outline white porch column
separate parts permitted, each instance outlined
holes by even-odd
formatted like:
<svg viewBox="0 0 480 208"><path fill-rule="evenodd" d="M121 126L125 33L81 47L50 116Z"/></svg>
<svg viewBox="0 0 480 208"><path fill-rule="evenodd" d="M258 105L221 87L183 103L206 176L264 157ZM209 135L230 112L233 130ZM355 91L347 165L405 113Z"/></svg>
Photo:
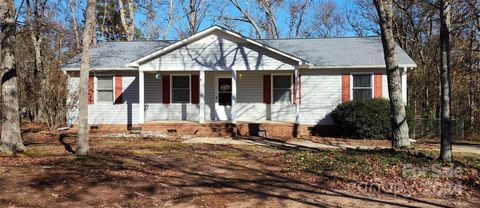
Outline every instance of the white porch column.
<svg viewBox="0 0 480 208"><path fill-rule="evenodd" d="M295 66L295 100L296 98L295 103L296 103L295 108L295 122L296 124L300 124L300 95L299 90L300 92L299 85L300 87L299 82L300 78L299 73L299 67L297 66Z"/></svg>
<svg viewBox="0 0 480 208"><path fill-rule="evenodd" d="M402 86L402 98L404 102L404 104L407 104L407 67L404 67L401 74Z"/></svg>
<svg viewBox="0 0 480 208"><path fill-rule="evenodd" d="M145 107L144 100L144 70L143 72L140 68L139 70L139 106L138 113L139 111L138 117L139 115L138 122L139 124L143 124L144 122L144 111Z"/></svg>
<svg viewBox="0 0 480 208"><path fill-rule="evenodd" d="M237 90L237 74L236 70L232 69L232 100L231 113L231 117L232 123L234 123L235 125L237 118L236 112Z"/></svg>
<svg viewBox="0 0 480 208"><path fill-rule="evenodd" d="M199 90L200 88L199 97L199 123L205 123L205 72L202 68L200 71L199 79L200 83Z"/></svg>

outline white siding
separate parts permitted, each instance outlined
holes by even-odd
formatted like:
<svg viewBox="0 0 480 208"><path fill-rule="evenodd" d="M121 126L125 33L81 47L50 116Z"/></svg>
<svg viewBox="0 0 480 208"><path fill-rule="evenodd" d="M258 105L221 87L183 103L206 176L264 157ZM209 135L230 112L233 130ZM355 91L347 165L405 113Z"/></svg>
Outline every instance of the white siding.
<svg viewBox="0 0 480 208"><path fill-rule="evenodd" d="M320 70L313 70L311 71L305 70L301 72L301 94L300 117L300 122L304 124L332 124L333 122L328 115L336 106L342 102L341 93L342 79L341 81L342 72L323 72Z"/></svg>
<svg viewBox="0 0 480 208"><path fill-rule="evenodd" d="M139 91L138 84L138 74L132 73L122 74L122 86L123 92L122 97L123 101L122 104L104 103L100 103L90 104L88 107L89 110L88 121L89 124L133 124L138 123L138 112L139 108L138 103L138 95Z"/></svg>
<svg viewBox="0 0 480 208"><path fill-rule="evenodd" d="M139 97L138 74L122 74L122 84L123 92L122 96L123 100L122 104L98 103L88 105L89 113L89 124L133 124L138 123L138 109L139 111L138 101ZM154 73L146 73L145 80L145 121L162 120L198 120L198 105L188 104L184 105L180 104L174 104L168 105L162 104L162 87L161 79L156 81ZM78 83L79 77L74 75L69 77L69 88L71 93L77 93ZM78 112L78 108L72 108L68 115L69 120L73 123L77 123Z"/></svg>
<svg viewBox="0 0 480 208"><path fill-rule="evenodd" d="M290 61L263 48L247 43L243 40L226 35L220 32L215 33L189 44L171 51L140 66L143 70L152 71L197 71L203 68L205 70L259 70L292 70L294 67Z"/></svg>
<svg viewBox="0 0 480 208"><path fill-rule="evenodd" d="M341 75L347 70L334 70L302 69L301 74L302 84L301 95L302 103L300 107L300 123L305 124L319 124L323 125L334 124L328 115L341 101ZM288 103L267 105L263 103L263 76L272 73L265 71L243 71L238 73L237 94L237 121L253 122L270 121L295 122L295 105ZM116 124L137 123L138 117L138 73L123 74L123 104L97 104L89 105L89 124ZM183 120L198 121L199 104L163 104L162 97L162 79L155 79L155 73L145 73L145 121L170 120ZM230 76L231 72L214 72L208 71L205 75L205 120L218 120L215 110L215 88L217 76ZM69 89L73 92L78 88L78 75L69 77ZM386 74L382 78L382 95L388 98ZM76 121L77 109L73 107L68 116L69 120ZM375 72L379 70L351 70L358 72ZM176 73L181 72L161 72L161 75ZM283 72L293 74L293 70Z"/></svg>

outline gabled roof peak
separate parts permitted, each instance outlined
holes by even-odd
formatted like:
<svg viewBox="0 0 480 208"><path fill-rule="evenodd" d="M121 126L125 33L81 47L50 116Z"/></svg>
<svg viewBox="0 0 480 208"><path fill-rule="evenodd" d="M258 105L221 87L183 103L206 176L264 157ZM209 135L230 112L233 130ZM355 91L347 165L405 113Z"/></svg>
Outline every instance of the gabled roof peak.
<svg viewBox="0 0 480 208"><path fill-rule="evenodd" d="M127 63L127 67L137 67L141 64L147 61L157 57L171 50L178 48L206 37L216 31L219 31L227 35L241 39L246 41L251 44L258 46L291 60L299 63L299 65L307 64L307 61L303 60L302 59L272 47L261 42L257 40L251 39L242 35L240 33L215 25L211 27L195 34L178 41L168 46L136 60L128 64Z"/></svg>

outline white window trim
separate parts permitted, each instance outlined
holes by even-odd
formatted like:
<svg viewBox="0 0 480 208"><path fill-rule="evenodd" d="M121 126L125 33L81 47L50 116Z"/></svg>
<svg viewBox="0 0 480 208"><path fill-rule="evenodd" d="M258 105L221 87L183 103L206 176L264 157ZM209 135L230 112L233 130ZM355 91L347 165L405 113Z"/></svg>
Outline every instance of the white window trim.
<svg viewBox="0 0 480 208"><path fill-rule="evenodd" d="M94 104L113 104L115 101L115 78L114 74L97 74L93 77L95 77L94 82ZM99 101L98 98L99 98L98 93L98 77L112 77L112 101Z"/></svg>
<svg viewBox="0 0 480 208"><path fill-rule="evenodd" d="M271 102L269 103L274 104L279 104L286 103L291 104L293 103L293 99L294 87L293 88L294 82L293 78L294 76L290 73L274 73L270 75L271 77ZM290 76L291 82L290 89L291 93L290 100L288 101L279 101L275 103L274 100L274 82L273 77L275 76Z"/></svg>
<svg viewBox="0 0 480 208"><path fill-rule="evenodd" d="M350 101L353 101L353 76L356 75L370 75L371 87L371 97L373 100L374 96L374 88L375 90L374 81L374 72L351 72L350 75ZM367 89L365 86L364 89ZM382 78L383 80L383 77Z"/></svg>
<svg viewBox="0 0 480 208"><path fill-rule="evenodd" d="M191 104L192 99L191 96L192 92L191 81L191 74L170 74L170 104L177 104L175 105L181 104ZM175 77L176 76L188 76L189 80L188 82L189 86L189 101L187 103L173 102L173 77Z"/></svg>

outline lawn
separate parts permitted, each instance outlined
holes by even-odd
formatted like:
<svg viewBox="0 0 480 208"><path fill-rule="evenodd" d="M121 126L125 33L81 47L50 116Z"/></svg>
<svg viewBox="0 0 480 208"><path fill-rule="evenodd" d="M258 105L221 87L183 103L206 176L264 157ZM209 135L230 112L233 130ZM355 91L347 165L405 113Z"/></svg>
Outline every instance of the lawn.
<svg viewBox="0 0 480 208"><path fill-rule="evenodd" d="M352 207L377 206L381 204L396 206L475 206L479 195L479 157L475 155L456 156L460 161L453 166L440 163L430 157L431 151L413 150L395 152L388 150L336 150L322 151L293 148L289 149L278 149L274 147L253 145L227 145L187 144L178 139L132 138L107 138L91 135L91 154L86 157L77 157L67 150L74 149L75 135L62 136L42 130L24 131L24 139L29 151L15 156L0 156L0 183L2 187L0 206L35 207L171 207L302 207L306 206L319 207Z"/></svg>

